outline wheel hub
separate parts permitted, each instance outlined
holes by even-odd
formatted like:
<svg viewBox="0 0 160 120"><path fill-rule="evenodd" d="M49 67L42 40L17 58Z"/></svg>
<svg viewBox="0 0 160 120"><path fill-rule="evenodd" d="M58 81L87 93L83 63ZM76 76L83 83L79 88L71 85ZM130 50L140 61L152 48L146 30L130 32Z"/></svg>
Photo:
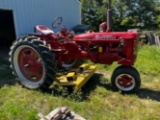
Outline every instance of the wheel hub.
<svg viewBox="0 0 160 120"><path fill-rule="evenodd" d="M27 80L32 81L32 82L41 80L41 79L43 76L43 64L39 54L33 49L30 47L23 47L25 48L21 48L19 51L18 58L18 65L21 73Z"/></svg>
<svg viewBox="0 0 160 120"><path fill-rule="evenodd" d="M135 81L133 77L127 74L122 74L118 76L116 80L116 84L119 89L127 91L133 89L135 85Z"/></svg>
<svg viewBox="0 0 160 120"><path fill-rule="evenodd" d="M132 78L128 77L130 76L124 75L122 76L120 76L122 77L118 79L118 82L121 86L126 87L130 87L133 83Z"/></svg>

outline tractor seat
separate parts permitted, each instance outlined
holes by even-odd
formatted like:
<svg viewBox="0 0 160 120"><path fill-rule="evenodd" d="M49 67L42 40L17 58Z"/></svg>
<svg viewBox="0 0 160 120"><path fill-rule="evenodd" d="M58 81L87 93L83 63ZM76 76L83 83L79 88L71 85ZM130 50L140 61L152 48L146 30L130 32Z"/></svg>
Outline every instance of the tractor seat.
<svg viewBox="0 0 160 120"><path fill-rule="evenodd" d="M54 32L49 28L45 26L41 25L37 25L36 28L36 30L45 35L54 34Z"/></svg>

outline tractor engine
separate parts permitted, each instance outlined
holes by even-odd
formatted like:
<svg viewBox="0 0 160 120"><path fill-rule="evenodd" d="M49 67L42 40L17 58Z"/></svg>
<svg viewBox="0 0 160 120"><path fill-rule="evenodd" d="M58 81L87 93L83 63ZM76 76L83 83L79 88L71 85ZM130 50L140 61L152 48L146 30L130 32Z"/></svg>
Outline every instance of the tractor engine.
<svg viewBox="0 0 160 120"><path fill-rule="evenodd" d="M82 56L85 56L93 62L96 63L106 64L110 64L115 61L118 61L119 64L123 64L124 65L129 66L133 65L136 59L137 54L138 34L137 32L94 32L90 31L86 34L83 34L75 36L74 39L76 42L80 47L83 52L82 51Z"/></svg>

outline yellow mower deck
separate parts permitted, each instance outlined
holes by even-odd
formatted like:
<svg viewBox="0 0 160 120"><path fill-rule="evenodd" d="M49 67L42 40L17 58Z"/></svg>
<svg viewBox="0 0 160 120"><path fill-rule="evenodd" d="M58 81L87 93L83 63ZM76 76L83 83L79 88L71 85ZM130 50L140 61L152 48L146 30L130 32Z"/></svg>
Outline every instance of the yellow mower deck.
<svg viewBox="0 0 160 120"><path fill-rule="evenodd" d="M95 65L83 64L78 68L70 71L66 74L56 78L59 83L63 86L73 86L75 90L79 90L93 75L96 70L96 66Z"/></svg>

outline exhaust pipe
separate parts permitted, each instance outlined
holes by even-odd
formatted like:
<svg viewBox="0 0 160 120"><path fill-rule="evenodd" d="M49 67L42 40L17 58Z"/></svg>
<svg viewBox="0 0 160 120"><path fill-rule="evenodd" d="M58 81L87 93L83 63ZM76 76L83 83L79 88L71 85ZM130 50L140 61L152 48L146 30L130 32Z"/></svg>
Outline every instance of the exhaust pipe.
<svg viewBox="0 0 160 120"><path fill-rule="evenodd" d="M108 0L108 5L107 3L108 7L107 12L107 31L111 31L112 29L112 13L111 4L111 0ZM106 6L106 7L107 7L107 6Z"/></svg>

